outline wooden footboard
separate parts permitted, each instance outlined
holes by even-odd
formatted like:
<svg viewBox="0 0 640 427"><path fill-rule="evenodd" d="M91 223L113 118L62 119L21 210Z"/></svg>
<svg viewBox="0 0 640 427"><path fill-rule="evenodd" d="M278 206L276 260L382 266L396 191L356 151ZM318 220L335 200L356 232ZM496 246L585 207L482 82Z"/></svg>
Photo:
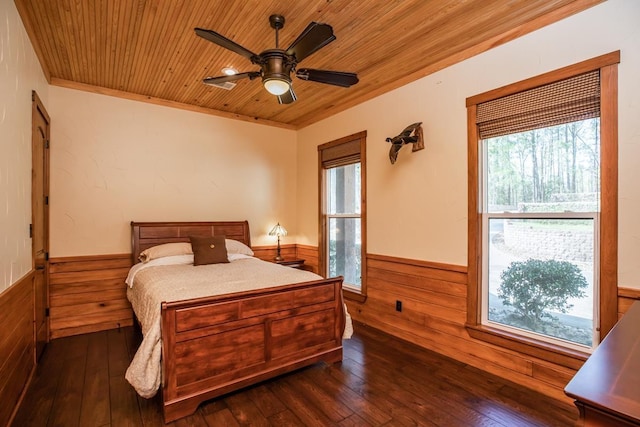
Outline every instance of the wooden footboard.
<svg viewBox="0 0 640 427"><path fill-rule="evenodd" d="M163 370L163 398L165 423L194 413L201 402L302 367L322 361L333 363L342 359L342 336L345 325L345 316L342 299L342 277L232 294L162 304Z"/></svg>

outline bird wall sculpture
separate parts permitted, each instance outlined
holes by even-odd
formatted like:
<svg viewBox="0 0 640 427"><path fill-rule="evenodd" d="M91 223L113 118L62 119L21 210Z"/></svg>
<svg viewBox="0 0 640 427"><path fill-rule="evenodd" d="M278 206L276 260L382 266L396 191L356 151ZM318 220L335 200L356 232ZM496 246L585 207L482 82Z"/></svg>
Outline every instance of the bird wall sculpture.
<svg viewBox="0 0 640 427"><path fill-rule="evenodd" d="M421 125L422 122L417 122L408 126L398 135L394 137L390 137L386 138L386 141L391 143L391 147L389 153L391 164L395 164L399 152L402 147L407 144L413 144L412 152L420 150L424 148L423 133Z"/></svg>

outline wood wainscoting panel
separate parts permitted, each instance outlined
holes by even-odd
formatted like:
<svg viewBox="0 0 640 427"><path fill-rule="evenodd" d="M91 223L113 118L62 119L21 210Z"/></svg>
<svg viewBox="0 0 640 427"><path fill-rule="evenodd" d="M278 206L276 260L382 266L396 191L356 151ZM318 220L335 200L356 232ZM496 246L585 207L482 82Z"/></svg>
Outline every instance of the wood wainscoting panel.
<svg viewBox="0 0 640 427"><path fill-rule="evenodd" d="M304 269L318 274L318 248L314 246L301 245L297 244L288 244L286 245L281 245L281 256L286 259L304 259ZM272 262L275 258L277 249L276 246L258 246L252 248L256 257L263 260Z"/></svg>
<svg viewBox="0 0 640 427"><path fill-rule="evenodd" d="M0 322L2 326L0 334L0 403L0 425L8 425L11 418L20 401L35 367L34 304L33 279L34 275L32 271L10 287L0 294Z"/></svg>
<svg viewBox="0 0 640 427"><path fill-rule="evenodd" d="M51 338L82 334L132 325L133 317L131 306L126 297L125 279L131 266L131 254L118 254L114 255L83 256L54 258L50 259L50 324Z"/></svg>
<svg viewBox="0 0 640 427"><path fill-rule="evenodd" d="M628 288L618 287L618 316L619 320L622 317L635 301L640 300L640 289Z"/></svg>
<svg viewBox="0 0 640 427"><path fill-rule="evenodd" d="M304 269L318 274L318 247L295 244L288 244L286 245L281 245L281 256L286 259L304 259ZM277 251L276 246L258 246L252 248L256 257L263 260L273 262Z"/></svg>
<svg viewBox="0 0 640 427"><path fill-rule="evenodd" d="M49 271L50 289L50 338L56 338L93 332L131 325L133 317L131 306L126 297L125 279L132 264L131 254L109 254L103 255L65 257L51 258ZM317 248L304 247L304 254L299 254L299 245L281 245L281 255L287 259L301 258L305 259L305 264L317 271ZM273 261L276 255L276 245L252 247L256 257L268 261Z"/></svg>
<svg viewBox="0 0 640 427"><path fill-rule="evenodd" d="M296 247L296 258L303 259L305 260L305 268L319 275L319 251L317 246L313 246L303 245L298 244Z"/></svg>
<svg viewBox="0 0 640 427"><path fill-rule="evenodd" d="M252 250L254 251L254 256L260 259L267 261L273 262L277 252L277 245L271 246L252 246ZM295 258L296 254L296 244L288 244L286 245L281 245L281 256L286 259Z"/></svg>
<svg viewBox="0 0 640 427"><path fill-rule="evenodd" d="M465 327L466 318L467 278L466 267L379 255L369 254L367 258L367 300L363 303L345 300L353 319L480 369L497 375L560 400L569 401L562 390L576 371L509 349L471 338ZM401 301L402 311L396 311L396 302Z"/></svg>

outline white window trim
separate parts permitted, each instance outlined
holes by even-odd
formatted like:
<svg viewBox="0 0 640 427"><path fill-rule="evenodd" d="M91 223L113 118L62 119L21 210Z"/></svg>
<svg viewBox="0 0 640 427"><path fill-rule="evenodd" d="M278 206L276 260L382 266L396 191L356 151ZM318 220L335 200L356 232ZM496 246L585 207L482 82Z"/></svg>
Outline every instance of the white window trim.
<svg viewBox="0 0 640 427"><path fill-rule="evenodd" d="M599 277L600 273L599 262L599 212L591 212L523 213L519 212L509 213L494 213L482 212L483 231L482 242L482 289L481 324L494 328L564 347L578 351L592 353L599 343L599 334L597 326L599 322ZM592 289L593 294L592 309L593 318L592 343L590 347L547 335L538 333L488 320L489 304L489 223L492 218L513 219L584 219L593 221L593 233L594 243Z"/></svg>
<svg viewBox="0 0 640 427"><path fill-rule="evenodd" d="M327 213L325 216L326 220L325 224L325 228L329 234L330 226L330 221L335 218L340 219L360 219L360 228L362 231L362 218L361 213L349 213L331 214ZM357 286L354 284L349 283L345 281L343 284L344 288L360 293L362 284L362 271L361 274L361 285ZM330 260L330 248L327 244L325 256L327 260ZM329 240L328 235L326 235L327 243ZM351 164L360 164L360 162L355 162ZM361 258L361 266L363 265L363 261ZM327 263L327 269L329 264ZM324 172L326 173L329 169ZM327 197L327 194L324 195ZM327 188L328 191L328 185Z"/></svg>

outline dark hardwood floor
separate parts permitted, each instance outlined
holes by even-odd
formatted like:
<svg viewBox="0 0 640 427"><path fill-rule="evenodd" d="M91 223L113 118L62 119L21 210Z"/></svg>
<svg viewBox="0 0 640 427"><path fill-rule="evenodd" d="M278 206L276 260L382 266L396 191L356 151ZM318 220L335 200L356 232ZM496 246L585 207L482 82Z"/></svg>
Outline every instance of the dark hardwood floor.
<svg viewBox="0 0 640 427"><path fill-rule="evenodd" d="M173 426L480 426L572 426L579 416L576 408L564 402L559 402L474 368L407 343L362 325L356 325L356 333L352 339L344 341L344 361L333 365L319 364L202 404L194 415L169 424ZM132 327L54 340L48 346L12 426L163 426L159 397L149 400L138 397L124 378L124 373L140 339Z"/></svg>

